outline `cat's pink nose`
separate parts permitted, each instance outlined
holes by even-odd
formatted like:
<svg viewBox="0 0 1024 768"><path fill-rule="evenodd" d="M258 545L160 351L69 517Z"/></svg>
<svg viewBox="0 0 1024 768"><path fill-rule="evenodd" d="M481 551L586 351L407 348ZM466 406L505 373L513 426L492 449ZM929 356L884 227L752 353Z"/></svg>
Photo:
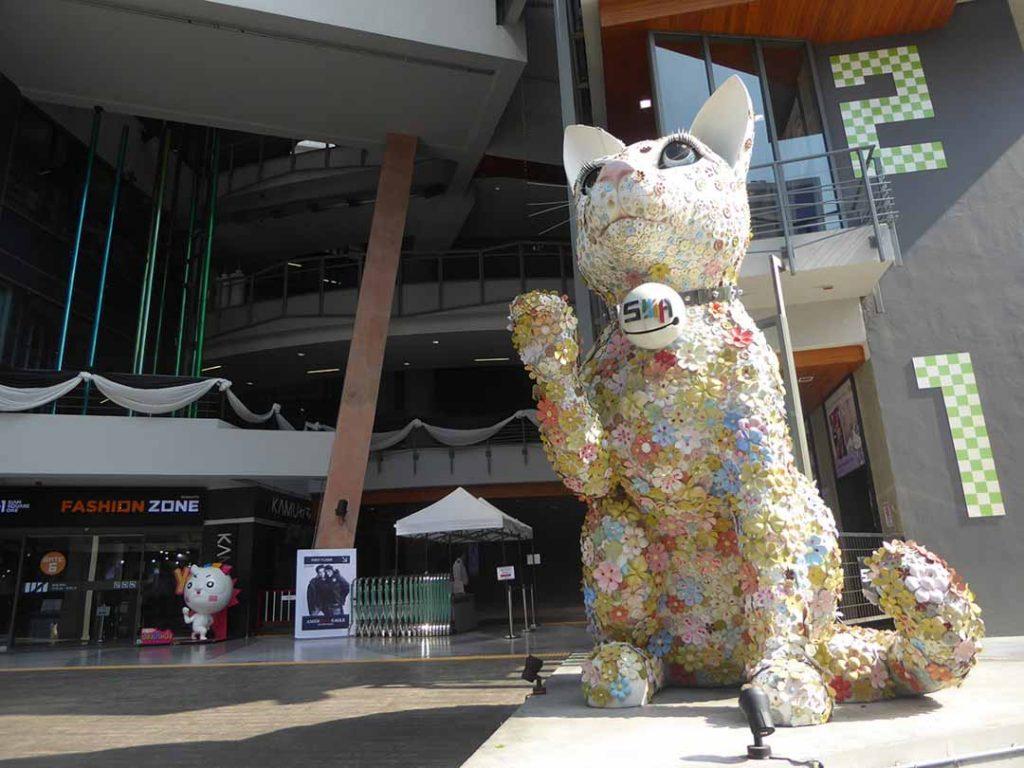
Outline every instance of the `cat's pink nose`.
<svg viewBox="0 0 1024 768"><path fill-rule="evenodd" d="M619 160L613 160L603 166L597 180L597 183L606 182L616 184L623 178L633 173L634 169L629 163Z"/></svg>

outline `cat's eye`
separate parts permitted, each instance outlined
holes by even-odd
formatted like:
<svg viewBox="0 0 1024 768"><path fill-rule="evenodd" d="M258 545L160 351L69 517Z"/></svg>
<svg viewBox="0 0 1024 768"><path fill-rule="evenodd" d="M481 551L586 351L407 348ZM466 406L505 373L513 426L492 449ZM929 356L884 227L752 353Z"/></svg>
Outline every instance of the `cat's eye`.
<svg viewBox="0 0 1024 768"><path fill-rule="evenodd" d="M580 188L582 193L587 194L596 182L603 166L601 165L596 165L585 170L580 179Z"/></svg>
<svg viewBox="0 0 1024 768"><path fill-rule="evenodd" d="M186 589L190 589L193 587L193 583L194 582L190 581L186 584Z"/></svg>
<svg viewBox="0 0 1024 768"><path fill-rule="evenodd" d="M213 588L215 585L215 583L211 580L206 583L206 586L209 588Z"/></svg>
<svg viewBox="0 0 1024 768"><path fill-rule="evenodd" d="M659 161L659 167L663 169L691 165L701 158L698 152L687 142L680 140L672 140L667 143L663 149Z"/></svg>

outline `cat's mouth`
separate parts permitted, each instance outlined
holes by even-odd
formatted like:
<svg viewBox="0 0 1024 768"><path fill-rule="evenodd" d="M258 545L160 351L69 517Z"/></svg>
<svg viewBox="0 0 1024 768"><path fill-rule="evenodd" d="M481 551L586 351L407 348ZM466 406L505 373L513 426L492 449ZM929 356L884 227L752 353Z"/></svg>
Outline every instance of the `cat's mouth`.
<svg viewBox="0 0 1024 768"><path fill-rule="evenodd" d="M645 221L653 223L656 223L658 220L640 216L635 216L625 215L617 218L604 225L599 231L599 236L603 236L609 229L615 225L623 222L636 221Z"/></svg>

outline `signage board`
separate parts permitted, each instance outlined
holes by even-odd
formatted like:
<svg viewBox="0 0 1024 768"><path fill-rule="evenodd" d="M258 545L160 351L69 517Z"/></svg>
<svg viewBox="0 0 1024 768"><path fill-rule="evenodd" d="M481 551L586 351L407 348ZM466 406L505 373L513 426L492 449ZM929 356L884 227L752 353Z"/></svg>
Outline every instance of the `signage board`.
<svg viewBox="0 0 1024 768"><path fill-rule="evenodd" d="M866 460L861 427L852 385L852 379L847 378L825 402L826 425L828 429L836 479L841 478L864 465Z"/></svg>
<svg viewBox="0 0 1024 768"><path fill-rule="evenodd" d="M296 589L294 635L298 639L349 636L352 627L351 589L357 574L355 549L314 549L296 551Z"/></svg>
<svg viewBox="0 0 1024 768"><path fill-rule="evenodd" d="M201 523L205 509L203 494L197 489L165 488L58 488L0 489L0 526L15 527L59 526L66 527L120 526L162 524L185 525Z"/></svg>
<svg viewBox="0 0 1024 768"><path fill-rule="evenodd" d="M515 579L515 567L511 565L507 566L501 566L497 567L497 581L511 581Z"/></svg>

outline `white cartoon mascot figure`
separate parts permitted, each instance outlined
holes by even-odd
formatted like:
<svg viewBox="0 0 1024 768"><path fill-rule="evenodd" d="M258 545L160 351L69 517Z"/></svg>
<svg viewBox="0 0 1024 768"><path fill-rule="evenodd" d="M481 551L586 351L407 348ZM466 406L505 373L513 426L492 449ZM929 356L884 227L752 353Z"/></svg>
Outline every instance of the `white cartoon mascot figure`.
<svg viewBox="0 0 1024 768"><path fill-rule="evenodd" d="M215 563L203 566L190 565L183 591L185 605L182 610L184 621L192 626L192 640L207 641L207 634L215 623L216 615L233 605L237 604L238 591L234 586L234 581L229 574L231 566Z"/></svg>

